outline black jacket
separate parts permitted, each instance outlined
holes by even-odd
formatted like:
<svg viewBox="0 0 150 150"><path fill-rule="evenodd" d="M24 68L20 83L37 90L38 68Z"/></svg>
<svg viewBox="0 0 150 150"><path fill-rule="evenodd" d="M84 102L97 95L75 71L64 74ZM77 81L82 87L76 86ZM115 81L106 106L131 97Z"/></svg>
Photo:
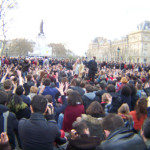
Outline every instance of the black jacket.
<svg viewBox="0 0 150 150"><path fill-rule="evenodd" d="M86 110L91 103L95 101L101 102L100 101L98 96L95 96L97 95L93 92L89 92L91 93L85 93L82 97L83 102L85 110Z"/></svg>
<svg viewBox="0 0 150 150"><path fill-rule="evenodd" d="M69 88L73 90L78 91L81 96L83 96L85 92L80 86L70 86Z"/></svg>
<svg viewBox="0 0 150 150"><path fill-rule="evenodd" d="M102 99L102 95L105 93L109 93L105 90L100 90L96 92L96 96L98 96L100 100L100 103Z"/></svg>
<svg viewBox="0 0 150 150"><path fill-rule="evenodd" d="M143 140L139 135L134 133L131 131L130 131L126 128L118 128L120 129L116 130L109 135L105 141L101 143L103 150L147 150L146 146Z"/></svg>
<svg viewBox="0 0 150 150"><path fill-rule="evenodd" d="M118 111L118 109L121 105L122 104L120 96L116 93L112 92L110 93L109 93L112 97L112 101L111 105L112 105L110 110L109 113L117 113Z"/></svg>
<svg viewBox="0 0 150 150"><path fill-rule="evenodd" d="M87 135L83 135L80 137L78 137L74 140L70 139L68 144L66 150L101 150L101 148L98 148L98 146L100 143L100 139L97 137L88 137Z"/></svg>
<svg viewBox="0 0 150 150"><path fill-rule="evenodd" d="M18 127L18 120L16 118L15 114L14 114L10 112L9 113L7 120L7 133L9 138L9 142L11 146L12 149L15 149L15 132L17 135ZM7 111L8 111L8 107L5 106L0 104L0 133L4 132L4 120L3 113Z"/></svg>
<svg viewBox="0 0 150 150"><path fill-rule="evenodd" d="M19 129L19 134L21 141L23 150L53 150L53 143L57 137L60 137L60 132L55 121L49 120L51 121L47 121L41 113L32 113L30 119L21 119L19 122L18 131Z"/></svg>

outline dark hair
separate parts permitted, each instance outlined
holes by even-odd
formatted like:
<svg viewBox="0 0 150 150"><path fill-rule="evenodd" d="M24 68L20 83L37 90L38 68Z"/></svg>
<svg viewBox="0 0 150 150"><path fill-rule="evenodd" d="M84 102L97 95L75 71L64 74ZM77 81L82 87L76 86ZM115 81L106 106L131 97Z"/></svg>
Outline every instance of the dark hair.
<svg viewBox="0 0 150 150"><path fill-rule="evenodd" d="M50 79L47 78L45 79L43 84L46 86L50 86Z"/></svg>
<svg viewBox="0 0 150 150"><path fill-rule="evenodd" d="M127 97L131 95L131 90L129 86L125 85L122 87L121 94Z"/></svg>
<svg viewBox="0 0 150 150"><path fill-rule="evenodd" d="M88 93L93 92L93 86L92 86L89 84L85 86L85 88L87 92Z"/></svg>
<svg viewBox="0 0 150 150"><path fill-rule="evenodd" d="M81 81L81 85L80 83L81 88L84 88L87 83L87 82L88 81L85 80Z"/></svg>
<svg viewBox="0 0 150 150"><path fill-rule="evenodd" d="M8 101L8 96L6 92L2 91L0 91L0 104L5 105Z"/></svg>
<svg viewBox="0 0 150 150"><path fill-rule="evenodd" d="M23 99L19 96L16 94L14 94L11 99L12 100L14 100L14 105L20 104L19 105L23 103Z"/></svg>
<svg viewBox="0 0 150 150"><path fill-rule="evenodd" d="M118 115L114 114L111 114L107 115L107 116L103 118L102 122L102 126L104 130L107 130L111 132L121 127L124 127L124 122L122 118Z"/></svg>
<svg viewBox="0 0 150 150"><path fill-rule="evenodd" d="M47 102L52 103L52 96L50 95L45 95L45 98L49 101Z"/></svg>
<svg viewBox="0 0 150 150"><path fill-rule="evenodd" d="M3 85L4 89L8 90L9 89L12 87L12 82L9 78L8 80L5 80Z"/></svg>
<svg viewBox="0 0 150 150"><path fill-rule="evenodd" d="M24 89L22 85L19 85L16 90L16 94L18 95L22 95L24 91Z"/></svg>
<svg viewBox="0 0 150 150"><path fill-rule="evenodd" d="M138 100L135 107L137 119L140 120L140 119L142 115L147 115L147 100L144 98L142 98Z"/></svg>
<svg viewBox="0 0 150 150"><path fill-rule="evenodd" d="M76 86L80 86L81 80L80 78L76 78L75 81Z"/></svg>
<svg viewBox="0 0 150 150"><path fill-rule="evenodd" d="M47 100L44 96L40 95L35 95L32 100L31 103L31 107L32 105L33 112L37 112L44 113L46 109L47 105Z"/></svg>
<svg viewBox="0 0 150 150"><path fill-rule="evenodd" d="M127 86L129 86L131 90L131 95L134 96L136 95L137 91L134 85L132 84L127 84Z"/></svg>
<svg viewBox="0 0 150 150"><path fill-rule="evenodd" d="M98 114L104 114L104 112L103 108L99 102L95 101L91 103L88 107L86 111L86 114L88 114L92 116L94 116Z"/></svg>
<svg viewBox="0 0 150 150"><path fill-rule="evenodd" d="M102 82L99 84L101 88L102 89L104 90L107 86L107 84L103 82Z"/></svg>
<svg viewBox="0 0 150 150"><path fill-rule="evenodd" d="M29 74L26 76L27 80L27 81L31 81L32 77L33 76Z"/></svg>
<svg viewBox="0 0 150 150"><path fill-rule="evenodd" d="M70 94L68 96L68 104L74 106L78 104L83 104L81 97L79 93L80 92L75 91L74 91L70 92Z"/></svg>
<svg viewBox="0 0 150 150"><path fill-rule="evenodd" d="M83 135L84 133L85 135L84 130L88 128L87 124L86 123L82 121L78 122L75 121L72 125L73 129L75 129L78 135Z"/></svg>
<svg viewBox="0 0 150 150"><path fill-rule="evenodd" d="M115 86L111 84L110 83L107 87L107 92L109 93L117 91L115 90Z"/></svg>
<svg viewBox="0 0 150 150"><path fill-rule="evenodd" d="M143 132L144 130L144 134L145 138L150 139L150 118L147 118L144 122L144 123L142 127Z"/></svg>

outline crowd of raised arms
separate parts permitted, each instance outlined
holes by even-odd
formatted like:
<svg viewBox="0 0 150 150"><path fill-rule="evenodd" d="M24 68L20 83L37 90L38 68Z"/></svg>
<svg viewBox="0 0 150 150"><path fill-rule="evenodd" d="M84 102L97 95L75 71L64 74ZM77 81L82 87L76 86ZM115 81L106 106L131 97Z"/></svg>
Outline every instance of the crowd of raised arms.
<svg viewBox="0 0 150 150"><path fill-rule="evenodd" d="M74 61L69 59L54 59L46 57L19 58L10 58L2 57L0 60L0 150L71 150L150 150L150 64L142 63L110 62L101 62L94 57L90 60L83 58L79 58Z"/></svg>

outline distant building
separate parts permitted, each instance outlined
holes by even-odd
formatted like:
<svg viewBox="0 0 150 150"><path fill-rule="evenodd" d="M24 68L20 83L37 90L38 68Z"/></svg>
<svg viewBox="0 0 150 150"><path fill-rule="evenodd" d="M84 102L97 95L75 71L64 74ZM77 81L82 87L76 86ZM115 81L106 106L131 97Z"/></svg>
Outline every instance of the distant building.
<svg viewBox="0 0 150 150"><path fill-rule="evenodd" d="M93 40L89 45L89 47L87 53L88 58L91 58L92 56L96 56L99 61L118 61L134 62L138 63L142 62L150 62L150 21L145 21L138 25L137 28L138 30L135 32L131 33L128 35L124 37L123 37L119 40L113 40L113 41L105 39L101 37L98 37ZM118 50L119 47L119 52Z"/></svg>

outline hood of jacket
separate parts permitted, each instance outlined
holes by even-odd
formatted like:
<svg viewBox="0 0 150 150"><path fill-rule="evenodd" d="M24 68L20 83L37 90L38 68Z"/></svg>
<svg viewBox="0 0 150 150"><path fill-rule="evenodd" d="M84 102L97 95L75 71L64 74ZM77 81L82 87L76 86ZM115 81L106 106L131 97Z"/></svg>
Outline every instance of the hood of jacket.
<svg viewBox="0 0 150 150"><path fill-rule="evenodd" d="M94 92L89 92L91 93L86 93L84 94L88 99L93 100L95 99L96 95Z"/></svg>
<svg viewBox="0 0 150 150"><path fill-rule="evenodd" d="M7 106L0 104L0 115L5 112L9 110Z"/></svg>
<svg viewBox="0 0 150 150"><path fill-rule="evenodd" d="M102 117L98 118L93 117L90 115L82 114L82 119L86 121L91 122L91 123L96 125L100 125L102 121Z"/></svg>

